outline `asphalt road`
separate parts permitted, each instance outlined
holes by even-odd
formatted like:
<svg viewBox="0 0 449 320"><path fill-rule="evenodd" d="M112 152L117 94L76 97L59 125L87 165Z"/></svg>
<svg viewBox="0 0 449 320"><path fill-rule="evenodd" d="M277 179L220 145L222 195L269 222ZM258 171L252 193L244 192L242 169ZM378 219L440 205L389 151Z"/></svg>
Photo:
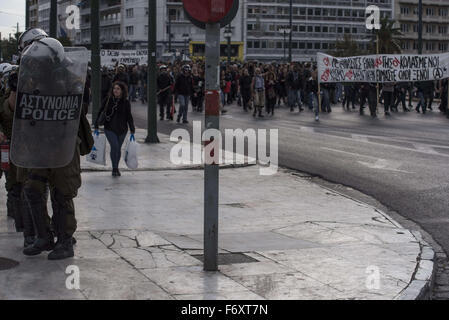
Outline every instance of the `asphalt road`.
<svg viewBox="0 0 449 320"><path fill-rule="evenodd" d="M291 112L286 107L276 108L274 117L254 118L249 114L244 113L241 107L235 105L226 107L228 113L220 117L220 130L240 128L244 130L248 128L279 129L279 165L313 174L327 180L349 186L373 197L391 209L419 224L426 231L449 253L449 120L434 106L433 111L424 115L414 112L393 114L387 119L381 111L378 119L373 119L367 115L361 117L356 109L351 112L343 111L341 105L334 105L332 113L320 115L320 122L316 124L312 111ZM183 127L191 129L193 120L204 120L204 114L193 113L190 106L188 126L169 121L158 121L158 132L169 134L176 128ZM146 129L146 106L134 102L133 110L136 126ZM302 197L298 194L293 196Z"/></svg>

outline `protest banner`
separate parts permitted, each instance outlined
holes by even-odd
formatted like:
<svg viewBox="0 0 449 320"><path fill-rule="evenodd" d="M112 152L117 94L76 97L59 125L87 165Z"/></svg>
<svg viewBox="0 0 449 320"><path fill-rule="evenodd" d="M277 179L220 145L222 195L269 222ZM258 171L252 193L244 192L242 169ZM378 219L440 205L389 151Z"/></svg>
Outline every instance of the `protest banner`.
<svg viewBox="0 0 449 320"><path fill-rule="evenodd" d="M420 55L404 54L387 54L346 57L335 57L321 53L317 53L318 71L318 81L322 83L345 82L377 82L381 83L390 82L431 81L449 78L449 53Z"/></svg>

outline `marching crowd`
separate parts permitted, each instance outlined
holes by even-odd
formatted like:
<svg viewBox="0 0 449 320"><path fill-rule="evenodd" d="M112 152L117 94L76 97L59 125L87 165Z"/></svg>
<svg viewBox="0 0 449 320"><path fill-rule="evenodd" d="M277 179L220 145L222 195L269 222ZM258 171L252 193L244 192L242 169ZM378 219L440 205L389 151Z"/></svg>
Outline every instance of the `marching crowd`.
<svg viewBox="0 0 449 320"><path fill-rule="evenodd" d="M275 109L284 105L292 112L296 111L302 112L307 108L315 113L315 121L319 121L319 112L331 113L333 105L341 103L345 111L357 108L362 116L367 105L372 118L378 116L378 100L383 106L385 115L390 116L391 112L398 112L400 106L404 112L415 111L425 113L432 110L433 102L439 99L439 110L449 117L447 102L448 79L434 81L386 83L377 85L376 83L323 83L318 88L317 67L312 63L279 63L268 64L253 62L247 62L242 64L232 64L222 63L220 69L220 93L222 112L226 112L224 107L235 102L246 112L252 111L253 117L273 116ZM158 63L157 90L160 120L173 120L176 112L175 102L179 102L177 122L187 123L187 112L191 103L193 112L202 112L204 103L205 77L205 67L203 62L189 63L176 62L168 65ZM119 79L129 84L129 99L135 102L138 96L142 103L146 102L146 86L147 72L145 67L119 65L115 73L115 68L104 70L103 77L106 81L102 88L103 95L106 96L112 82ZM321 101L321 109L319 105L319 94Z"/></svg>

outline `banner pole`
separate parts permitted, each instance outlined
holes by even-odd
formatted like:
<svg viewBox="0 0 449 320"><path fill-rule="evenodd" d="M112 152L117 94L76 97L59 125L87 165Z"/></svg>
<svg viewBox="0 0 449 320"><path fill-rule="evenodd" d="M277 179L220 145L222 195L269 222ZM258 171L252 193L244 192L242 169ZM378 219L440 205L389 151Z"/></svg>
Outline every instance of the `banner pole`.
<svg viewBox="0 0 449 320"><path fill-rule="evenodd" d="M321 105L321 94L320 85L320 81L318 81L318 96L319 110L320 114L322 112Z"/></svg>
<svg viewBox="0 0 449 320"><path fill-rule="evenodd" d="M378 112L379 98L379 83L376 75L376 84L377 96L376 109L376 113ZM379 51L379 36L377 31L376 36L377 36L376 43L376 60L378 59Z"/></svg>

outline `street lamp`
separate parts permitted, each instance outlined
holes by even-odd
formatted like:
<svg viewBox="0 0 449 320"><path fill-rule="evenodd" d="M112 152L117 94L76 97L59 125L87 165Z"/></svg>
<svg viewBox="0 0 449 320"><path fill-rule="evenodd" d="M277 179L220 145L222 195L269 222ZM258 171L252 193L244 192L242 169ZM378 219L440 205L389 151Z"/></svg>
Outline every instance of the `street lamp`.
<svg viewBox="0 0 449 320"><path fill-rule="evenodd" d="M286 61L286 35L291 33L291 29L287 27L284 27L279 29L279 32L283 34L284 40L283 46L284 48L284 61Z"/></svg>
<svg viewBox="0 0 449 320"><path fill-rule="evenodd" d="M185 33L182 36L184 40L184 55L187 56L187 42L190 41L189 34Z"/></svg>
<svg viewBox="0 0 449 320"><path fill-rule="evenodd" d="M232 29L230 25L229 24L224 33L224 36L227 40L227 48L228 64L232 63L231 62L231 42L232 34Z"/></svg>

